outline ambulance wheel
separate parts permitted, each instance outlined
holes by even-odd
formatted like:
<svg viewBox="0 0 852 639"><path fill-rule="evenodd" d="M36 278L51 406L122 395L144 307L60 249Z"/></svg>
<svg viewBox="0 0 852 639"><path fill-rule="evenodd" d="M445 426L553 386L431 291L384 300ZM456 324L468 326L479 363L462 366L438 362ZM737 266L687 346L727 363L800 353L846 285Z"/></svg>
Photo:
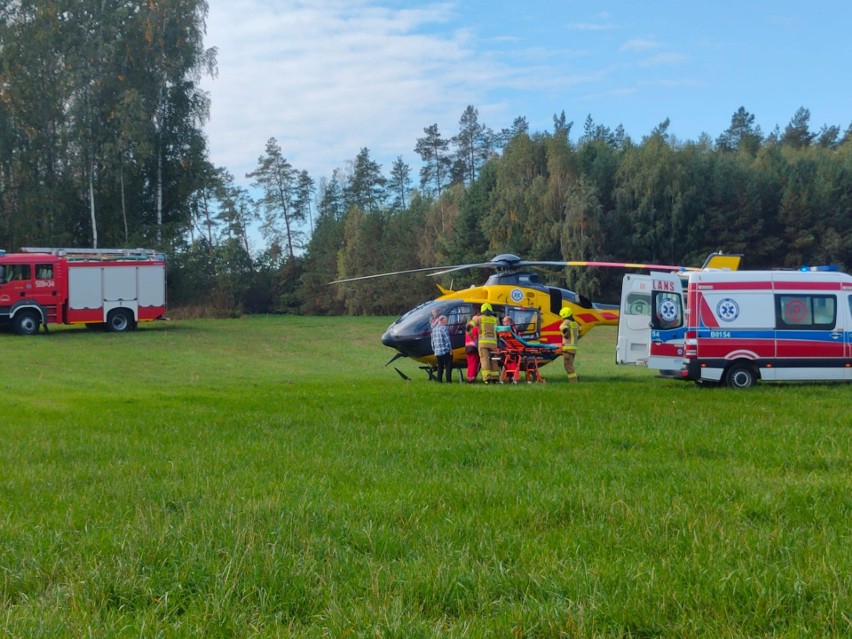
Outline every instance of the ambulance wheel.
<svg viewBox="0 0 852 639"><path fill-rule="evenodd" d="M107 321L107 330L110 332L126 332L130 330L134 327L133 318L131 312L125 309L115 309L108 314Z"/></svg>
<svg viewBox="0 0 852 639"><path fill-rule="evenodd" d="M15 333L19 335L33 335L38 332L40 325L40 320L37 314L32 311L21 311L15 315L13 322L13 328Z"/></svg>
<svg viewBox="0 0 852 639"><path fill-rule="evenodd" d="M735 364L727 370L725 377L725 382L729 388L742 389L747 389L754 385L757 379L754 370L751 366L744 364Z"/></svg>

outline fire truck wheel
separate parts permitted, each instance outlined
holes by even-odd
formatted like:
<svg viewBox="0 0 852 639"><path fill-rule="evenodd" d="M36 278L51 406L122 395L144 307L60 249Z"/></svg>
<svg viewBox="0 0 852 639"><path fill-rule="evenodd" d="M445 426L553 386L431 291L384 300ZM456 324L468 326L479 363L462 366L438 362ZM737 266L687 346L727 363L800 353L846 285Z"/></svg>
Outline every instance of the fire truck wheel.
<svg viewBox="0 0 852 639"><path fill-rule="evenodd" d="M38 332L40 324L40 319L36 312L32 311L21 311L15 315L13 322L13 328L15 333L19 335L33 335Z"/></svg>
<svg viewBox="0 0 852 639"><path fill-rule="evenodd" d="M107 320L107 329L111 332L125 332L131 330L134 326L131 312L125 309L115 309L109 313Z"/></svg>
<svg viewBox="0 0 852 639"><path fill-rule="evenodd" d="M744 364L735 364L726 371L725 380L728 387L738 389L747 389L754 385L756 381L756 374L751 366Z"/></svg>

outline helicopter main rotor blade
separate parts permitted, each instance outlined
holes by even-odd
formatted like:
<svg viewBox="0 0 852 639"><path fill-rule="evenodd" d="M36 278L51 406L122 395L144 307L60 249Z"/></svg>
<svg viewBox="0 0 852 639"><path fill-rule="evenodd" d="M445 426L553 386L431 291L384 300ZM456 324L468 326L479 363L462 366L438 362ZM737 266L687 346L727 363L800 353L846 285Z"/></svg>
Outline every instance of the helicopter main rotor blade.
<svg viewBox="0 0 852 639"><path fill-rule="evenodd" d="M490 268L507 271L514 271L524 267L538 266L564 267L562 268L576 267L629 268L678 271L685 270L701 270L695 268L672 265L646 264L622 262L582 261L533 261L521 260L513 263L504 263L492 261L483 263L460 265L447 268L428 274L434 277L469 268Z"/></svg>
<svg viewBox="0 0 852 639"><path fill-rule="evenodd" d="M587 261L567 261L563 262L551 261L521 261L518 266L551 266L574 267L592 267L615 268L631 268L657 270L670 270L674 271L689 270L701 270L693 267L686 267L675 265L645 264L639 263L617 262Z"/></svg>
<svg viewBox="0 0 852 639"><path fill-rule="evenodd" d="M518 260L514 255L507 255L508 260L498 259L505 256L500 256L488 262L474 263L449 266L438 266L404 270L335 280L328 284L338 284L406 274L425 273L430 276L435 277L461 270L476 268L488 268L505 271L514 271L520 268L529 266L574 267L629 268L657 270L686 271L696 271L701 268L672 265L649 264L621 262L585 261L536 261Z"/></svg>
<svg viewBox="0 0 852 639"><path fill-rule="evenodd" d="M428 274L430 276L437 276L453 272L470 268L501 268L501 265L497 265L492 262L486 262L484 263L468 264L449 267L441 267L445 269Z"/></svg>
<svg viewBox="0 0 852 639"><path fill-rule="evenodd" d="M363 276L336 280L330 282L327 284L337 284L370 279L406 274L432 271L447 268L443 266L438 266L436 267L429 267L391 272Z"/></svg>

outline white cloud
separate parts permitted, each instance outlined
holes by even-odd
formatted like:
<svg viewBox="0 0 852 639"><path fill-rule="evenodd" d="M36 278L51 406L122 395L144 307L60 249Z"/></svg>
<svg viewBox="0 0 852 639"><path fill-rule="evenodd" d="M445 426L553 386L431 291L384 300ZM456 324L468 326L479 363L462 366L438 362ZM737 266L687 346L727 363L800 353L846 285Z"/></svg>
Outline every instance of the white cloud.
<svg viewBox="0 0 852 639"><path fill-rule="evenodd" d="M685 61L687 57L682 54L674 52L669 52L667 53L661 53L644 59L637 62L638 66L645 67L649 67L669 65L679 64Z"/></svg>
<svg viewBox="0 0 852 639"><path fill-rule="evenodd" d="M617 25L609 22L575 22L567 25L568 30L581 31L604 31L617 28Z"/></svg>
<svg viewBox="0 0 852 639"><path fill-rule="evenodd" d="M372 6L369 2L327 0L276 2L220 0L211 4L206 45L218 47L219 77L202 84L212 95L212 115L207 128L213 163L229 167L239 177L254 167L268 139L275 136L293 166L320 178L355 157L361 147L369 145L373 158L412 150L424 127L438 121L454 127L466 104L480 104L489 86L497 82L510 86L523 85L524 78L485 55L477 54L470 45L471 33L461 30L441 32L441 28L452 18L452 7L436 3L416 9L394 10ZM454 133L440 125L446 137Z"/></svg>
<svg viewBox="0 0 852 639"><path fill-rule="evenodd" d="M644 87L684 88L703 88L707 86L707 83L702 81L687 78L685 79L662 79L638 82L638 85Z"/></svg>
<svg viewBox="0 0 852 639"><path fill-rule="evenodd" d="M660 48L661 45L657 41L646 39L630 39L619 47L619 51L624 52L643 52Z"/></svg>

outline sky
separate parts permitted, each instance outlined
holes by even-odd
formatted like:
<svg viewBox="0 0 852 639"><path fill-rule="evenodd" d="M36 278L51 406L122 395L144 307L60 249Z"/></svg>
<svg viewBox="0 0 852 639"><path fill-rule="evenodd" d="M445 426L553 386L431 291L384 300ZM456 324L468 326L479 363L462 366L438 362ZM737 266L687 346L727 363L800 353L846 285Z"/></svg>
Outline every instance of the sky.
<svg viewBox="0 0 852 639"><path fill-rule="evenodd" d="M205 46L217 48L218 74L201 82L211 99L211 118L205 127L212 162L231 171L243 185L273 136L294 168L307 171L316 181L351 163L364 146L386 175L399 155L411 166L415 186L421 161L413 149L427 127L436 123L444 139L457 134L461 115L469 104L478 109L479 123L498 131L524 115L532 131L552 131L554 114L565 112L575 142L587 117L614 130L620 124L637 143L668 117L668 132L681 141L696 140L705 132L715 140L731 123L731 116L742 105L766 134L786 126L800 106L810 109L812 132L831 124L846 129L852 122L852 3L847 0L796 2L788 0L594 0L449 0L210 0Z"/></svg>

